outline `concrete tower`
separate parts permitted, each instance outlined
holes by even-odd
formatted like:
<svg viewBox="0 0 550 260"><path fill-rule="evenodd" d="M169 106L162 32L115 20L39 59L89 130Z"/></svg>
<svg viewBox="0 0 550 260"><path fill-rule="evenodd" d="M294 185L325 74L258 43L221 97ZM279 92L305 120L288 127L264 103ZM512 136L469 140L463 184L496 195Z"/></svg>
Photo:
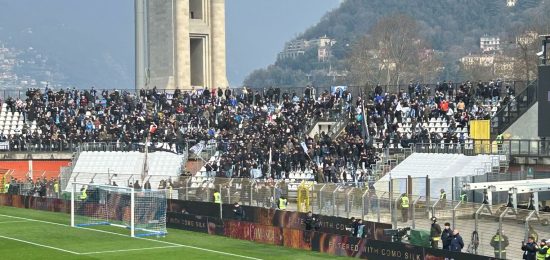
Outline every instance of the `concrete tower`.
<svg viewBox="0 0 550 260"><path fill-rule="evenodd" d="M155 86L159 89L191 89L194 85L197 89L219 87L225 88L229 85L226 76L225 18L225 0L135 0L136 44L136 89L149 89Z"/></svg>

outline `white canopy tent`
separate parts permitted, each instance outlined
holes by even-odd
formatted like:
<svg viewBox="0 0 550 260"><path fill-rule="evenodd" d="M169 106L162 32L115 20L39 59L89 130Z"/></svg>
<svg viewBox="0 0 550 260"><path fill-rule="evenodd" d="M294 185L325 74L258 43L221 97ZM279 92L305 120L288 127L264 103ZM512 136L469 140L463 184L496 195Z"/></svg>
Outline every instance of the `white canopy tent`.
<svg viewBox="0 0 550 260"><path fill-rule="evenodd" d="M87 151L81 152L75 164L66 188L67 192L72 190L72 183L76 177L76 182L88 183L93 179L94 183L99 184L109 184L113 181L122 186L126 186L129 179L133 180L140 180L140 185L144 185L140 179L144 168L145 153L135 152L119 152L109 151L105 152ZM159 151L148 154L147 158L148 174L145 180L149 180L153 189L156 189L161 180L165 180L169 178L177 178L181 173L184 158L183 156L168 152Z"/></svg>
<svg viewBox="0 0 550 260"><path fill-rule="evenodd" d="M413 189L412 194L421 196L425 196L426 192L426 184L425 177L429 175L430 181L430 196L435 198L439 197L440 189L444 189L447 193L452 190L453 178L458 177L465 177L483 174L491 171L492 167L499 167L500 159L498 155L488 155L466 156L462 154L442 154L420 153L413 153L382 178L374 184L376 191L389 191L389 183L390 179L399 179L404 181L394 181L393 193L406 193L406 180L410 175L413 179Z"/></svg>

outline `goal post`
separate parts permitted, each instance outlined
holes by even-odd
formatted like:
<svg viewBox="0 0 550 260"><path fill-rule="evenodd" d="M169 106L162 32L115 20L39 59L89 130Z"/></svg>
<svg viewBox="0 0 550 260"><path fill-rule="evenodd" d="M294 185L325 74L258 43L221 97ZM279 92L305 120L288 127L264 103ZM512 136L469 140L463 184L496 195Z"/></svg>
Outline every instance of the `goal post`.
<svg viewBox="0 0 550 260"><path fill-rule="evenodd" d="M165 190L133 190L135 188L104 185L100 185L91 183L72 183L71 202L71 227L84 227L102 225L106 225L125 228L129 230L132 237L147 236L163 236L167 235L166 224L167 195Z"/></svg>

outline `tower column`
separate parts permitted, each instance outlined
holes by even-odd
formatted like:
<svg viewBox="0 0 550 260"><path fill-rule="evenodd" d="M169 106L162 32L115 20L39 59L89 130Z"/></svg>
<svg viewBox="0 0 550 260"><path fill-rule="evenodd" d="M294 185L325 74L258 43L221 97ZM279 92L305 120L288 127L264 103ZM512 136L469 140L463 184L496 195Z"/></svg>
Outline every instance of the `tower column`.
<svg viewBox="0 0 550 260"><path fill-rule="evenodd" d="M182 89L189 89L191 84L190 72L191 74L190 65L190 49L189 26L189 0L175 0L175 8L174 12L176 24L174 25L175 29L175 54L174 52L175 60L175 79L176 84L175 88Z"/></svg>
<svg viewBox="0 0 550 260"><path fill-rule="evenodd" d="M135 8L135 88L140 89L145 88L145 30L144 26L145 22L145 14L144 16L145 5L144 0L135 0L134 6Z"/></svg>
<svg viewBox="0 0 550 260"><path fill-rule="evenodd" d="M226 73L226 45L225 22L225 0L211 0L211 45L212 83L212 87L217 88L221 87L223 88L228 87L228 83Z"/></svg>

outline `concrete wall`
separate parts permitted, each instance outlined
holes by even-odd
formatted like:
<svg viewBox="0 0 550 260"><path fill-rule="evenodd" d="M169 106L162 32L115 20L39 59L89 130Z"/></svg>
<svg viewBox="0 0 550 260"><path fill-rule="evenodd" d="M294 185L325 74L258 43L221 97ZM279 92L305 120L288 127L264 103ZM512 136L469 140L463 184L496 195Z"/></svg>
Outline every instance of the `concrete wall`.
<svg viewBox="0 0 550 260"><path fill-rule="evenodd" d="M146 20L147 36L146 43L148 67L149 81L145 83L151 88L155 86L159 88L173 88L174 64L174 32L173 1L161 0L150 0L146 2L147 15Z"/></svg>
<svg viewBox="0 0 550 260"><path fill-rule="evenodd" d="M23 179L28 175L26 174L32 175L33 179L36 179L41 177L52 178L56 178L59 176L61 167L69 166L72 160L47 160L25 159L23 160L0 160L0 168L5 169L12 170L12 177L19 179Z"/></svg>
<svg viewBox="0 0 550 260"><path fill-rule="evenodd" d="M145 33L136 32L136 46L143 40L137 37L146 37L144 49L147 59L145 66L145 88L151 88L155 86L160 89L189 89L199 81L202 81L201 87L209 88L218 87L227 87L226 66L225 29L225 0L148 0L145 6ZM193 56L191 48L191 38L203 38L202 59ZM191 75L202 70L202 77L192 77L196 79L203 79L191 81ZM136 72L136 82L142 82L137 77L144 74ZM190 14L191 10L195 15L195 19L191 19ZM139 18L138 8L136 8L136 18ZM136 52L136 59L141 58L140 54ZM137 83L137 88L144 87ZM200 60L203 62L191 62ZM135 70L139 70L138 65ZM201 68L192 68L197 66Z"/></svg>
<svg viewBox="0 0 550 260"><path fill-rule="evenodd" d="M538 108L538 103L532 106L532 107L504 132L505 136L508 136L512 138L523 139L538 139L538 117L539 113Z"/></svg>
<svg viewBox="0 0 550 260"><path fill-rule="evenodd" d="M220 87L224 88L228 86L228 81L226 75L226 44L225 21L225 0L211 0L211 18L212 37L211 46L212 50L211 54L212 62L212 74L213 76L212 81L213 87Z"/></svg>

